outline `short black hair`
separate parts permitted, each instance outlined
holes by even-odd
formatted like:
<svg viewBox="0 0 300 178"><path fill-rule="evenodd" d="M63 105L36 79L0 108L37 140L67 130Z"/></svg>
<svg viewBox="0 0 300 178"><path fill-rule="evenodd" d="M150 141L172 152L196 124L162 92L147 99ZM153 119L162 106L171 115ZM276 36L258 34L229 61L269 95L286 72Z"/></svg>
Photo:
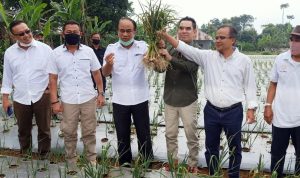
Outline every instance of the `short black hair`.
<svg viewBox="0 0 300 178"><path fill-rule="evenodd" d="M232 25L228 24L224 24L224 25L219 26L217 30L221 29L222 28L229 28L229 37L231 38L235 38L236 40L238 33L237 31Z"/></svg>
<svg viewBox="0 0 300 178"><path fill-rule="evenodd" d="M18 25L22 23L26 24L25 21L21 20L15 20L11 22L9 26L9 29L12 34L13 34L13 28Z"/></svg>
<svg viewBox="0 0 300 178"><path fill-rule="evenodd" d="M90 37L91 39L94 35L98 34L101 38L101 34L97 32L93 32L94 33L91 33Z"/></svg>
<svg viewBox="0 0 300 178"><path fill-rule="evenodd" d="M81 32L81 27L80 23L76 22L78 21L72 20L68 20L70 21L65 22L63 26L63 32L64 32L67 25L77 25L79 28Z"/></svg>
<svg viewBox="0 0 300 178"><path fill-rule="evenodd" d="M193 30L194 29L198 28L197 27L196 20L195 22L194 18L186 16L186 17L180 19L178 23L178 27L182 21L191 21L192 23Z"/></svg>
<svg viewBox="0 0 300 178"><path fill-rule="evenodd" d="M118 30L120 21L125 20L130 20L128 21L132 22L134 29L135 32L137 28L137 26L136 22L132 19L128 17L121 17L118 24L118 28L117 28Z"/></svg>

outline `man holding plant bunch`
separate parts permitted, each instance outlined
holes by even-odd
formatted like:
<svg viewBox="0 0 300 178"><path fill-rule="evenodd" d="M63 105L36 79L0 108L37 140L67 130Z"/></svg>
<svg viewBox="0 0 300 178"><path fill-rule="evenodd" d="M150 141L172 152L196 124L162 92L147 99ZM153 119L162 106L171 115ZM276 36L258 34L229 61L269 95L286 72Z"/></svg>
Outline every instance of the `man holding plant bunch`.
<svg viewBox="0 0 300 178"><path fill-rule="evenodd" d="M148 100L149 98L149 88L145 73L145 68L142 61L144 56L147 51L147 44L143 41L138 41L134 40L137 26L135 21L127 17L123 17L119 20L118 29L118 33L119 41L113 44L110 44L107 48L104 57L105 61L102 70L103 75L107 76L111 75L112 79L112 84L113 94L112 98L113 106L113 116L117 134L118 144L119 164L122 165L131 164L132 158L130 134L131 129L131 115L137 132L139 153L140 153L146 161L153 158L152 146L150 132L150 124Z"/></svg>
<svg viewBox="0 0 300 178"><path fill-rule="evenodd" d="M276 171L279 178L283 177L283 173L286 151L289 144L290 137L291 137L295 150L296 159L295 164L295 175L300 176L300 108L299 110L300 93L300 24L293 29L290 35L290 50L287 51L277 56L272 70L270 79L271 79L269 87L265 106L264 115L265 120L268 124L272 124L272 134L271 157L271 172Z"/></svg>
<svg viewBox="0 0 300 178"><path fill-rule="evenodd" d="M181 118L186 136L189 150L188 161L188 168L190 172L197 173L198 171L198 167L199 139L197 135L197 101L198 97L197 86L197 80L198 64L188 60L180 53L173 48L169 51L164 49L164 43L160 43L160 54L165 57L166 60L170 61L170 65L166 71L164 91L165 113L165 119L166 131L165 135L167 144L168 156L171 156L176 165L178 162L177 153L178 155L178 135L179 117ZM179 22L177 34L179 39L192 46L199 47L193 41L196 36L197 30L197 26L195 20L190 17L184 17ZM171 166L177 166L175 165L167 165L165 170L169 170ZM162 70L157 72L163 72Z"/></svg>
<svg viewBox="0 0 300 178"><path fill-rule="evenodd" d="M239 52L235 46L237 34L237 31L231 25L223 25L217 29L215 40L216 39L215 45L217 50L201 50L174 38L165 32L159 32L176 50L180 52L188 59L198 64L201 68L204 74L205 96L207 100L207 103L204 109L204 122L206 138L205 139L206 150L205 155L210 175L216 174L218 169L220 144L220 135L223 129L224 130L227 138L230 152L229 157L229 169L228 174L230 178L238 178L242 156L241 151L241 129L243 118L243 111L242 102L246 99L247 109L247 123L251 123L255 122L255 108L257 107L256 94L256 86L253 68L249 57Z"/></svg>
<svg viewBox="0 0 300 178"><path fill-rule="evenodd" d="M80 24L75 21L69 21L64 24L62 36L65 38L65 44L58 47L54 50L50 61L48 70L50 78L51 105L54 113L63 112L62 126L62 130L64 134L64 138L66 157L65 155L67 161L73 169L77 161L77 155L76 151L78 122L81 121L82 138L86 153L87 160L94 166L96 162L96 104L103 107L105 99L103 95L103 91L101 75L99 70L101 66L94 52L91 48L80 43L80 39L82 34ZM58 77L60 86L61 102L57 96L57 83ZM93 76L98 89L98 93L94 90L91 72Z"/></svg>

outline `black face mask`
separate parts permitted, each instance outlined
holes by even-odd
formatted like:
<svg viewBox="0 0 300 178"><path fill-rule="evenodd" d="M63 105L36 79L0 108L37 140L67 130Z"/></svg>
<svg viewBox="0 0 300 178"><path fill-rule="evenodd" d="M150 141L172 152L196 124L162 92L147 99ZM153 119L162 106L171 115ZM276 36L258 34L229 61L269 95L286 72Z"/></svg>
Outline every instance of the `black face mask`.
<svg viewBox="0 0 300 178"><path fill-rule="evenodd" d="M97 45L101 44L100 43L100 40L96 39L92 39L92 44Z"/></svg>
<svg viewBox="0 0 300 178"><path fill-rule="evenodd" d="M68 45L76 45L80 43L80 35L72 33L70 34L65 34L65 43Z"/></svg>

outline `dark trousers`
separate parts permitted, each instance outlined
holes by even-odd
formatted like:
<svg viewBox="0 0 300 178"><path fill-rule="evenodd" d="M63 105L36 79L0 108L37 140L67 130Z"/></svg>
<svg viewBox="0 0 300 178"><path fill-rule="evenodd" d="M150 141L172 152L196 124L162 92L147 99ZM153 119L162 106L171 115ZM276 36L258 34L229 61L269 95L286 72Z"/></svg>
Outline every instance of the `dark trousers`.
<svg viewBox="0 0 300 178"><path fill-rule="evenodd" d="M209 168L210 175L214 175L218 167L223 160L220 160L219 156L220 144L220 136L223 129L227 138L229 149L229 167L228 174L230 178L235 178L239 177L239 173L242 156L241 151L241 128L243 117L243 111L242 104L236 107L227 111L220 111L214 108L210 104L206 104L204 111L204 123L206 138L205 137L206 153L205 151L206 162Z"/></svg>
<svg viewBox="0 0 300 178"><path fill-rule="evenodd" d="M153 159L153 153L150 132L150 122L148 106L148 101L142 103L135 105L126 106L114 103L113 104L113 115L117 133L118 145L119 162L121 166L125 163L131 163L132 159L132 155L130 143L131 142L130 138L131 126L131 114L133 119L136 130L138 141L138 145L139 153L146 159Z"/></svg>
<svg viewBox="0 0 300 178"><path fill-rule="evenodd" d="M15 115L17 119L18 129L18 135L20 146L21 152L25 153L32 148L32 123L33 115L35 116L36 122L38 129L38 152L41 154L45 154L49 152L51 147L51 140L50 123L51 119L50 106L50 93L44 93L41 99L35 103L33 103L30 105L24 105L14 101L13 104Z"/></svg>
<svg viewBox="0 0 300 178"><path fill-rule="evenodd" d="M295 167L295 175L299 175L300 173L300 125L299 127L289 128L279 128L272 125L272 135L271 156L271 171L277 171L278 175L279 178L283 177L283 173L285 158L287 148L289 144L290 137L291 137L293 145L294 145L296 158Z"/></svg>

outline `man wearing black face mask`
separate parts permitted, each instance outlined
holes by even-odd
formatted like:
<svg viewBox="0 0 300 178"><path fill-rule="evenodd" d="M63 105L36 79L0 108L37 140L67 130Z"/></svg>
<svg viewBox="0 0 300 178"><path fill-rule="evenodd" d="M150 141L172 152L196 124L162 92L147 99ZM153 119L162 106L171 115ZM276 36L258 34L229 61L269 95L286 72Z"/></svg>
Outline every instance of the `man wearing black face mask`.
<svg viewBox="0 0 300 178"><path fill-rule="evenodd" d="M102 67L103 63L103 58L106 48L102 47L100 44L101 37L99 33L95 32L96 33L92 33L90 37L91 45L91 47L94 51ZM106 79L102 74L103 90L105 93L106 83ZM96 85L95 83L93 78L94 86L96 89ZM102 69L100 69L101 75L102 73Z"/></svg>
<svg viewBox="0 0 300 178"><path fill-rule="evenodd" d="M62 112L63 117L61 129L64 134L64 141L66 154L65 157L67 161L70 165L69 170L74 171L77 160L76 148L77 142L77 131L79 119L81 123L82 138L84 145L86 157L92 165L96 165L96 103L99 106L103 106L104 102L102 81L100 71L101 66L93 50L89 47L80 43L80 37L82 33L78 22L72 21L67 21L63 27L63 36L65 40L65 44L58 47L54 50L48 66L48 71L50 78L50 85L51 105L54 113ZM59 82L61 98L61 101L58 100L57 93L57 80L59 76ZM94 88L91 76L91 72L93 76L98 89L98 95Z"/></svg>

